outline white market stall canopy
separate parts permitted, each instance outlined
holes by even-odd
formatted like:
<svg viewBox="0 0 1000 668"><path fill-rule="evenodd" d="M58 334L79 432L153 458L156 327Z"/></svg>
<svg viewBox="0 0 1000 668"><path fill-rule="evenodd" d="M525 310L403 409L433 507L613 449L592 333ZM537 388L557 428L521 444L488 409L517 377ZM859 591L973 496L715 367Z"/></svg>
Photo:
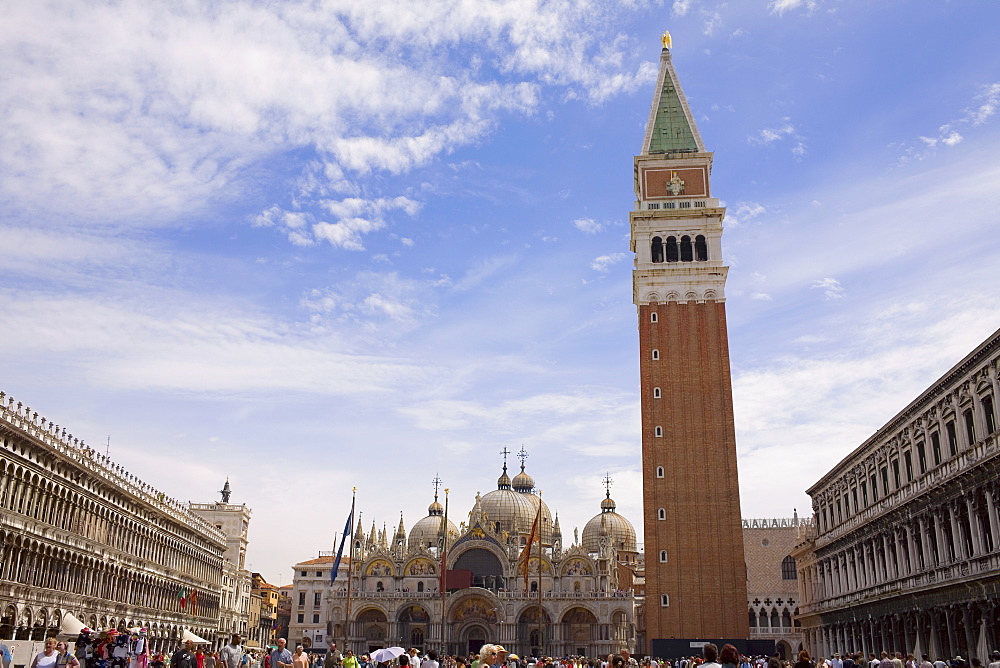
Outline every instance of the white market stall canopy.
<svg viewBox="0 0 1000 668"><path fill-rule="evenodd" d="M66 612L62 619L60 632L65 635L69 636L78 635L82 629L86 626L82 621L71 613Z"/></svg>
<svg viewBox="0 0 1000 668"><path fill-rule="evenodd" d="M196 644L211 644L211 641L206 640L198 636L189 630L185 628L182 632L182 640L186 641L190 640Z"/></svg>

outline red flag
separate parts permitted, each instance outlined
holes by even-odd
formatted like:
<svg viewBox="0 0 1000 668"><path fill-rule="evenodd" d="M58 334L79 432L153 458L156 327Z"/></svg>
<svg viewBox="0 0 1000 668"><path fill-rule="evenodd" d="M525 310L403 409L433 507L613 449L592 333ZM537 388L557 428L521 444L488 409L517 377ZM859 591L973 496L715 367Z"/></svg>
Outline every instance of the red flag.
<svg viewBox="0 0 1000 668"><path fill-rule="evenodd" d="M540 532L539 528L541 516L541 500L539 499L538 509L528 538L519 558L524 563L521 567L523 571L525 587L526 592L528 589L528 574L530 558L530 551L532 546L536 541L541 542ZM539 562L539 575L541 575L541 565Z"/></svg>

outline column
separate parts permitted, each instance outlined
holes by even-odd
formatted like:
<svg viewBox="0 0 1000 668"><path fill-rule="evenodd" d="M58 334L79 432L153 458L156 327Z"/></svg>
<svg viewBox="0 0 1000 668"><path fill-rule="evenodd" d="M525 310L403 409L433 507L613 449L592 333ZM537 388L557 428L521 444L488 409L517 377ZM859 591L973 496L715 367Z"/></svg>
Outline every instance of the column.
<svg viewBox="0 0 1000 668"><path fill-rule="evenodd" d="M969 520L969 527L971 534L971 541L973 546L974 556L980 556L986 553L985 545L980 527L979 517L976 506L978 505L974 500L971 494L967 493L964 496L966 508Z"/></svg>
<svg viewBox="0 0 1000 668"><path fill-rule="evenodd" d="M896 529L892 529L892 550L896 557L896 578L902 577L906 570L906 563L903 557L903 550L899 543L900 530Z"/></svg>
<svg viewBox="0 0 1000 668"><path fill-rule="evenodd" d="M921 552L923 564L925 569L931 567L932 563L930 557L928 544L929 540L926 515L921 515L918 519L919 535L918 544L918 548Z"/></svg>
<svg viewBox="0 0 1000 668"><path fill-rule="evenodd" d="M996 503L994 496L995 484L987 487L984 491L993 542L995 551L1000 545L1000 518L998 518Z"/></svg>
<svg viewBox="0 0 1000 668"><path fill-rule="evenodd" d="M955 510L954 503L950 502L946 506L952 531L952 545L956 560L964 560L968 557L965 553L961 532Z"/></svg>

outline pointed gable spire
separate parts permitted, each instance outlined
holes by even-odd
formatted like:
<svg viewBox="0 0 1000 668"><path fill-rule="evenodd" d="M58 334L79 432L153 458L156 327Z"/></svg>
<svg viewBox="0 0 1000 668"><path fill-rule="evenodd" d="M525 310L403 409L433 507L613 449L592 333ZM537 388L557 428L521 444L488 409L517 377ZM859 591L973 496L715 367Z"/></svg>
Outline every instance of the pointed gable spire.
<svg viewBox="0 0 1000 668"><path fill-rule="evenodd" d="M362 523L361 517L361 513L359 511L359 515L354 538L355 542L363 543L365 538Z"/></svg>
<svg viewBox="0 0 1000 668"><path fill-rule="evenodd" d="M706 151L674 68L671 57L669 33L665 33L661 52L660 69L642 149L642 155L662 153L702 153Z"/></svg>
<svg viewBox="0 0 1000 668"><path fill-rule="evenodd" d="M396 533L394 537L394 541L404 540L404 542L406 538L406 534L404 526L403 515L402 510L400 513L400 518Z"/></svg>

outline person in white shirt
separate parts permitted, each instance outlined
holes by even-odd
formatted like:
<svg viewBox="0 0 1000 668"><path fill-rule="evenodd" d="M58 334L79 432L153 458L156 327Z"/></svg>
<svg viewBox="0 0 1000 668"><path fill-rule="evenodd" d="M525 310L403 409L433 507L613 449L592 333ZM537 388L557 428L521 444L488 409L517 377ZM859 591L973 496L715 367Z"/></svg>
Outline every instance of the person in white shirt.
<svg viewBox="0 0 1000 668"><path fill-rule="evenodd" d="M843 662L839 653L834 653L833 657L829 663L830 663L831 668L843 668Z"/></svg>
<svg viewBox="0 0 1000 668"><path fill-rule="evenodd" d="M703 654L705 661L701 664L701 668L721 668L721 664L718 663L718 649L716 645L712 643L708 643L703 646Z"/></svg>

